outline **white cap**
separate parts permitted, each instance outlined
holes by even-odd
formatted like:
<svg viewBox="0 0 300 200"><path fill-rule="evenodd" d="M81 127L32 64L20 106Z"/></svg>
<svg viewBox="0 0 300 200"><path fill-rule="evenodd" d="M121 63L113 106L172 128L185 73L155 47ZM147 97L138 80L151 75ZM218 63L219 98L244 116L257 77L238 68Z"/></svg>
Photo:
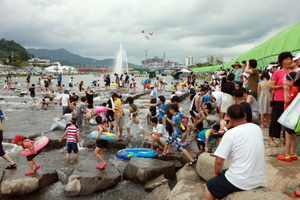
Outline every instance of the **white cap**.
<svg viewBox="0 0 300 200"><path fill-rule="evenodd" d="M277 64L271 64L266 68L269 70L275 66L277 66Z"/></svg>
<svg viewBox="0 0 300 200"><path fill-rule="evenodd" d="M300 53L296 54L296 55L293 59L293 61L295 61L300 58Z"/></svg>

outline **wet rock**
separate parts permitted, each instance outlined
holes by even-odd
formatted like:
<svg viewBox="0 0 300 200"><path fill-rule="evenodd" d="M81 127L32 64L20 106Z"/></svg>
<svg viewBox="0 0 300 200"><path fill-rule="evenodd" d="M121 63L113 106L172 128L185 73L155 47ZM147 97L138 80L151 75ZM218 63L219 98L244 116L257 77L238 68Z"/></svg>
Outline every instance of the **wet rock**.
<svg viewBox="0 0 300 200"><path fill-rule="evenodd" d="M195 182L200 182L204 183L203 182L200 178L194 167L190 166L184 166L183 168L178 171L176 175L177 179L177 181L183 180L187 180Z"/></svg>
<svg viewBox="0 0 300 200"><path fill-rule="evenodd" d="M49 185L58 181L58 176L56 172L53 168L45 166L43 166L33 175L27 176L23 175L28 171L28 167L24 165L19 165L21 166L18 166L17 170L4 170L3 172L1 186L1 193L2 197L21 196L22 196L43 188Z"/></svg>
<svg viewBox="0 0 300 200"><path fill-rule="evenodd" d="M209 114L206 118L207 123L211 126L212 125L216 123L219 123L220 121L220 119L218 115L215 115Z"/></svg>
<svg viewBox="0 0 300 200"><path fill-rule="evenodd" d="M280 193L270 189L263 187L259 187L259 188L247 191L235 192L231 194L229 194L226 198L226 200L266 200L282 200L286 198L286 196Z"/></svg>
<svg viewBox="0 0 300 200"><path fill-rule="evenodd" d="M130 139L131 138L123 138L122 140L113 142L108 142L108 146L112 148L119 149L117 150L124 149L128 146Z"/></svg>
<svg viewBox="0 0 300 200"><path fill-rule="evenodd" d="M185 199L200 200L204 199L205 189L203 183L190 181L188 180L179 180L176 185L172 190L168 198L170 200L180 200Z"/></svg>
<svg viewBox="0 0 300 200"><path fill-rule="evenodd" d="M168 180L163 177L165 176L161 175L157 177L152 180L146 182L145 185L145 190L148 192L150 192L156 188L162 186L160 185L168 184Z"/></svg>
<svg viewBox="0 0 300 200"><path fill-rule="evenodd" d="M214 167L215 157L210 156L210 154L208 153L203 153L199 155L196 166L196 170L199 175L202 179L206 181L212 178L213 178ZM226 159L223 166L222 170L227 169L228 169L230 164L228 159Z"/></svg>
<svg viewBox="0 0 300 200"><path fill-rule="evenodd" d="M163 200L167 200L171 190L170 189L168 185L164 184L159 187L155 188L152 192L145 197L145 200L152 200L156 199Z"/></svg>
<svg viewBox="0 0 300 200"><path fill-rule="evenodd" d="M168 162L156 159L143 158L133 157L127 165L124 170L123 177L137 183L144 183L149 180L151 180L163 174L165 178L173 179L175 176L175 167L173 163Z"/></svg>
<svg viewBox="0 0 300 200"><path fill-rule="evenodd" d="M177 171L183 167L183 165L180 161L176 160L171 160L166 162L170 162L174 164L176 171Z"/></svg>
<svg viewBox="0 0 300 200"><path fill-rule="evenodd" d="M121 180L121 174L115 166L110 163L102 170L94 168L101 163L94 160L83 160L77 164L69 178L68 182L64 190L64 196L68 196L87 195L92 193L96 191L106 190L111 188L117 185Z"/></svg>

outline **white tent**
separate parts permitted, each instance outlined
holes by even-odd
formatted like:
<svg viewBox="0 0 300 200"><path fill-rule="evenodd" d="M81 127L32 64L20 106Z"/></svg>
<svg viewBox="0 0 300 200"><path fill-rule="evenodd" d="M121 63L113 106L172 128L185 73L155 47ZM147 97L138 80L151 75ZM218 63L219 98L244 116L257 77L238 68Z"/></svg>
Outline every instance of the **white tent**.
<svg viewBox="0 0 300 200"><path fill-rule="evenodd" d="M55 62L54 65L48 67L44 69L45 72L56 73L67 73L71 72L76 73L79 71L77 69L71 66L61 66L59 62Z"/></svg>

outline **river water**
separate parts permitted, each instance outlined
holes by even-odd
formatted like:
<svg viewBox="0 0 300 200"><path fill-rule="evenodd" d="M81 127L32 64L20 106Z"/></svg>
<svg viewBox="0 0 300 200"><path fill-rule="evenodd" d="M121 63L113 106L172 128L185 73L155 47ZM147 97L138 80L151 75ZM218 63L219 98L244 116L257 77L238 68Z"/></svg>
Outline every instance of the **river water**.
<svg viewBox="0 0 300 200"><path fill-rule="evenodd" d="M20 98L20 94L28 91L26 85L24 84L18 86L20 90L13 92L0 92L0 101L1 109L5 112L6 118L3 122L3 129L4 141L11 139L18 134L26 136L39 135L43 134L47 136L50 132L50 128L52 124L52 119L61 115L61 107L55 105L46 110L41 110L39 104L43 97L48 93L42 92L39 86L35 87L40 91L37 96L37 106L29 107L30 96L26 95ZM99 192L85 196L69 198L62 196L63 190L76 163L72 161L68 163L65 160L66 148L62 148L41 153L36 159L40 164L52 166L57 172L59 176L59 181L46 188L21 198L15 199L60 199L82 199L133 200L139 200L148 194L144 189L143 185L139 185L127 180L123 180L114 188L103 192ZM25 158L19 155L22 148L7 142L3 142L4 149L9 156L16 162L19 167L27 167L27 163ZM119 150L111 148L107 148L104 153L105 159L112 163L122 172L126 166L128 161L121 160L114 157L114 154ZM131 135L133 136L128 147L140 147L143 140L143 135L136 125L131 125ZM94 98L94 106L98 106L109 99L109 91L103 88L99 89L94 89L95 93L99 96ZM103 78L90 75L74 75L74 83L82 81L86 84L85 88L94 80L100 80L101 85L104 85ZM79 147L79 158L90 159L96 159L91 148ZM90 132L97 129L95 125L81 130L82 143ZM135 100L135 104L139 105L144 104L149 102L149 93ZM188 114L188 110L190 102L187 97L181 104L184 114ZM142 93L142 85L140 84L146 77L137 77L137 94ZM145 122L146 116L148 112L148 108L140 108L139 116ZM57 88L54 86L55 96L54 102L58 102L62 92L57 92ZM162 92L158 95L164 95L169 103L171 92ZM71 76L63 76L63 84L67 86ZM0 168L3 169L9 164L1 158L0 163ZM127 123L128 104L123 106L125 113L125 124ZM152 129L149 125L143 123L145 130L149 133ZM37 83L39 77L31 76L31 83ZM25 82L26 77L18 77L18 82L21 84ZM64 131L56 130L50 134L62 135ZM175 81L171 76L167 76L168 83ZM78 92L78 88L76 87L69 92ZM171 87L169 83L165 88L169 91ZM124 127L123 135L127 134L125 125ZM123 100L130 94L125 93ZM62 89L69 89L68 86ZM114 81L114 76L111 80ZM152 83L155 81L152 78Z"/></svg>

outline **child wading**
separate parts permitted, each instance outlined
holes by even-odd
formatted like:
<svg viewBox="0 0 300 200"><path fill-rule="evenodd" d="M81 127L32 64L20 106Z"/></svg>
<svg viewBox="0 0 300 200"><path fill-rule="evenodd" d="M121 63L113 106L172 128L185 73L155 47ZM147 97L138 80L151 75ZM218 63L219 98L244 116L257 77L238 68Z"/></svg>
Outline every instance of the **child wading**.
<svg viewBox="0 0 300 200"><path fill-rule="evenodd" d="M36 104L35 95L36 91L35 88L35 84L32 84L32 88L31 86L28 91L26 93L27 96L28 92L30 92L30 95L32 99L30 103L30 105L31 107L33 103Z"/></svg>
<svg viewBox="0 0 300 200"><path fill-rule="evenodd" d="M99 139L101 135L105 129L104 125L103 125L101 116L96 116L96 118L95 119L98 125L98 134L96 138L96 147L94 151L94 155L100 160L101 164L101 165L95 167L98 169L105 169L105 168L108 164L105 162L103 153L103 149L106 148L107 148L107 140L103 140Z"/></svg>
<svg viewBox="0 0 300 200"><path fill-rule="evenodd" d="M27 139L21 135L16 135L13 140L12 144L17 144L15 145L21 146L25 149L29 149L31 151L32 155L27 156L27 159L29 170L27 173L24 174L27 175L25 176L32 175L42 166L38 164L34 158L39 154L40 154L42 150L40 150L36 152L34 149L34 143L36 142L29 139ZM35 166L35 168L32 167Z"/></svg>
<svg viewBox="0 0 300 200"><path fill-rule="evenodd" d="M65 136L67 136L67 140L66 145L67 149L66 160L68 163L70 160L70 155L72 152L73 150L74 154L74 161L78 161L78 148L77 143L81 148L80 139L80 133L79 135L80 130L77 128L76 123L76 118L72 118L70 121L71 125L66 127L66 130L62 137L57 141L60 142L61 142Z"/></svg>

